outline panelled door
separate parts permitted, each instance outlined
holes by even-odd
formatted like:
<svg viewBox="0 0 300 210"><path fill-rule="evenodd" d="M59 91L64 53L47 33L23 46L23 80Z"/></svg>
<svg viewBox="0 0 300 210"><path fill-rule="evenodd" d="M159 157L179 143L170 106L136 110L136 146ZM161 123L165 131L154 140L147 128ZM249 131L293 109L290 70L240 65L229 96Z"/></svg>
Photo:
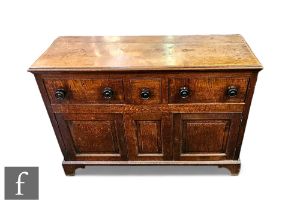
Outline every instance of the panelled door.
<svg viewBox="0 0 300 210"><path fill-rule="evenodd" d="M70 159L77 160L103 160L107 161L116 160L127 160L127 149L124 134L123 119L122 114L55 114L58 121L61 133L63 137Z"/></svg>
<svg viewBox="0 0 300 210"><path fill-rule="evenodd" d="M237 141L239 129L239 124L241 117L241 113L177 113L173 115L174 135L174 148L173 150L174 160L190 161L205 160L216 160L233 159L234 152Z"/></svg>
<svg viewBox="0 0 300 210"><path fill-rule="evenodd" d="M125 115L125 128L128 146L128 152L129 160L172 160L172 142L171 131L172 129L171 124L170 113L140 113L138 114L129 114Z"/></svg>

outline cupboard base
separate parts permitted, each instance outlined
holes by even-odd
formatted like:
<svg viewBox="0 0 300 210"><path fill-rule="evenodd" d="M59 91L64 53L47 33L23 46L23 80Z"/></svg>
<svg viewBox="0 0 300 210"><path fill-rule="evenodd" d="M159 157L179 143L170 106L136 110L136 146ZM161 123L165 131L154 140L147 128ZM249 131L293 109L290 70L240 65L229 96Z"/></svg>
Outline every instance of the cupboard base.
<svg viewBox="0 0 300 210"><path fill-rule="evenodd" d="M102 166L106 165L115 166L144 166L157 165L174 166L178 165L179 166L193 166L191 165L198 166L217 166L220 168L224 168L228 169L233 176L239 174L241 164L240 160L223 160L221 161L63 161L62 165L67 176L74 176L77 168L85 168L85 166Z"/></svg>

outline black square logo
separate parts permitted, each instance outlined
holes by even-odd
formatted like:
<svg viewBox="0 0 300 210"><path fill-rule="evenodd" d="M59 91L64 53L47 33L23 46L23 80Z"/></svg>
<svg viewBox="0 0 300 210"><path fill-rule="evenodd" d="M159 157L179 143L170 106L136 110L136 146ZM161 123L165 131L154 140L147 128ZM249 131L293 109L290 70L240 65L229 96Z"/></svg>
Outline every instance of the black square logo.
<svg viewBox="0 0 300 210"><path fill-rule="evenodd" d="M39 198L39 172L38 167L5 167L5 200L38 200Z"/></svg>

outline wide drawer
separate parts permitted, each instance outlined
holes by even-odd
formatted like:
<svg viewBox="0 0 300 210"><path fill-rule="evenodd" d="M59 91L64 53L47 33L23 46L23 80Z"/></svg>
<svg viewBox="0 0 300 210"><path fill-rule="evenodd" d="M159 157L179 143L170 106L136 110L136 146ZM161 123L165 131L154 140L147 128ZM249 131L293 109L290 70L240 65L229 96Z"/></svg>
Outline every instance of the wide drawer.
<svg viewBox="0 0 300 210"><path fill-rule="evenodd" d="M249 78L245 77L197 77L195 78L171 78L168 80L169 90L169 103L239 103L244 102L246 96L248 85Z"/></svg>
<svg viewBox="0 0 300 210"><path fill-rule="evenodd" d="M87 103L92 104L119 104L124 102L123 85L123 79L45 79L44 82L51 103L54 104L62 103L63 104L83 104Z"/></svg>

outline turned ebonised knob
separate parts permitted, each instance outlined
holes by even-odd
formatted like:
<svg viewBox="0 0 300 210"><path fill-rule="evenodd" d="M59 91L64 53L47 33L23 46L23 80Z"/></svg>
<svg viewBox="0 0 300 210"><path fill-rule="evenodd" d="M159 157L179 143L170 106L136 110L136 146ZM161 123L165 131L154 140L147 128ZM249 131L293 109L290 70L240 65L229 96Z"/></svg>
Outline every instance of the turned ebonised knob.
<svg viewBox="0 0 300 210"><path fill-rule="evenodd" d="M57 89L55 93L55 98L58 100L63 100L64 99L66 95L66 91L63 89Z"/></svg>
<svg viewBox="0 0 300 210"><path fill-rule="evenodd" d="M189 95L189 89L186 87L181 87L179 91L179 94L181 98L187 98Z"/></svg>
<svg viewBox="0 0 300 210"><path fill-rule="evenodd" d="M106 99L111 99L113 97L114 93L112 89L113 88L107 87L105 87L102 92L103 97Z"/></svg>
<svg viewBox="0 0 300 210"><path fill-rule="evenodd" d="M227 95L231 97L233 97L237 95L238 93L238 89L234 86L229 86L227 91Z"/></svg>
<svg viewBox="0 0 300 210"><path fill-rule="evenodd" d="M151 95L150 90L146 88L145 88L143 89L142 89L140 93L140 97L143 99L149 99Z"/></svg>

